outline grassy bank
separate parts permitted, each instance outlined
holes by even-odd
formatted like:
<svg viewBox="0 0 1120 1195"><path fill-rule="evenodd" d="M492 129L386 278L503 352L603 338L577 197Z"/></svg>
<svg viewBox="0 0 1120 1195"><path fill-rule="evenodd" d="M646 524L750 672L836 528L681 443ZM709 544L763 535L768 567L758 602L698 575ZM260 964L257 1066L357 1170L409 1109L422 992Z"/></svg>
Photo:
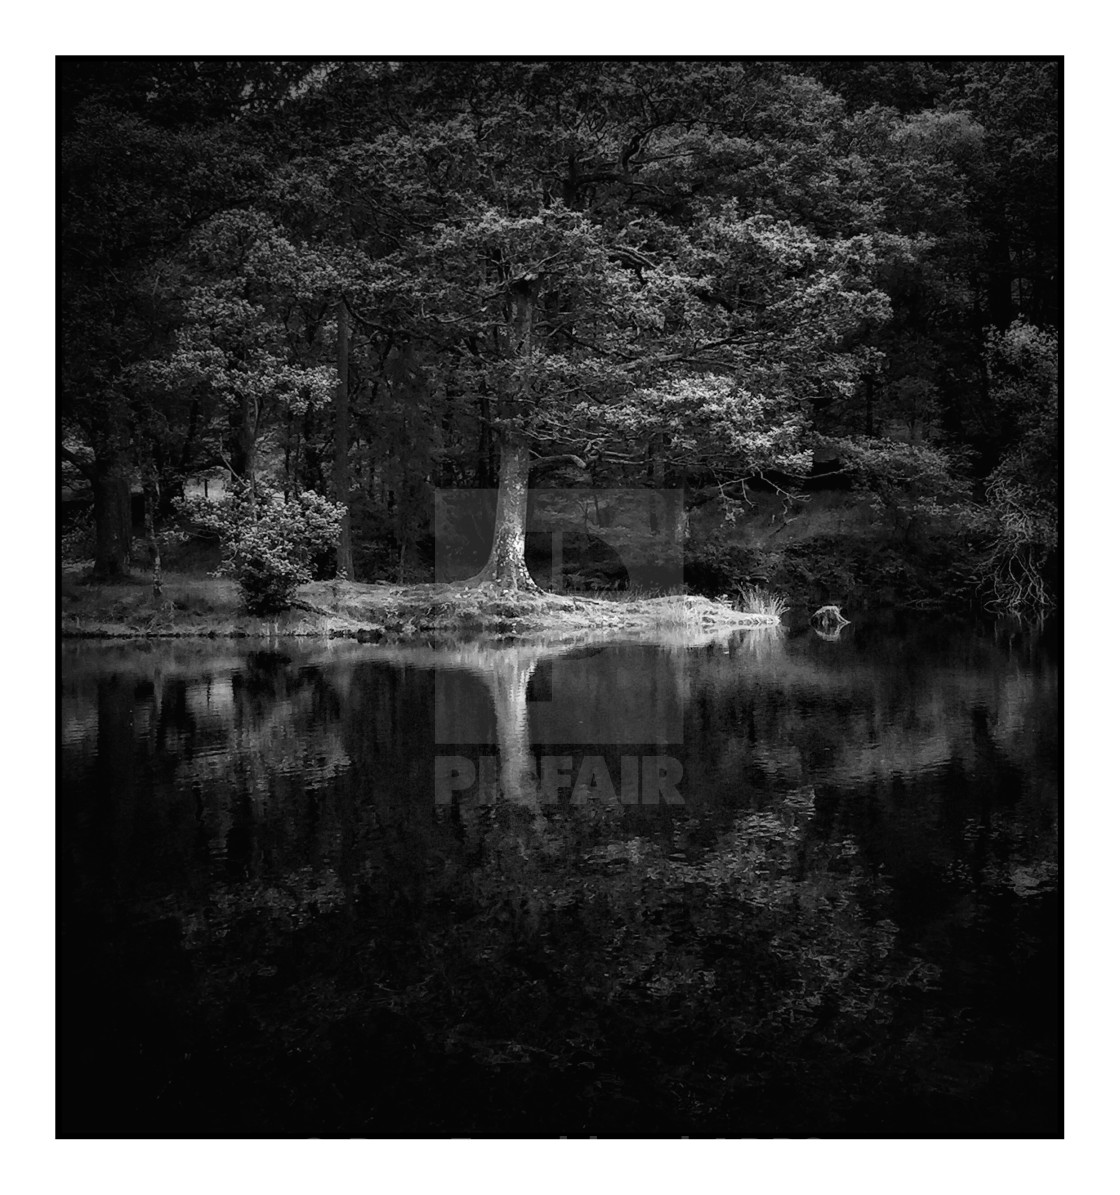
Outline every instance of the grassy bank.
<svg viewBox="0 0 1120 1195"><path fill-rule="evenodd" d="M472 589L432 584L405 586L348 582L316 582L301 587L294 608L270 617L244 614L234 582L218 578L181 575L165 575L161 597L157 603L147 581L102 585L86 583L78 574L64 574L61 583L61 635L72 638L339 636L360 638L410 635L415 633L491 632L514 635L555 629L648 628L775 625L781 620L774 614L749 614L696 595L649 596L622 594L611 598L502 592L491 588Z"/></svg>

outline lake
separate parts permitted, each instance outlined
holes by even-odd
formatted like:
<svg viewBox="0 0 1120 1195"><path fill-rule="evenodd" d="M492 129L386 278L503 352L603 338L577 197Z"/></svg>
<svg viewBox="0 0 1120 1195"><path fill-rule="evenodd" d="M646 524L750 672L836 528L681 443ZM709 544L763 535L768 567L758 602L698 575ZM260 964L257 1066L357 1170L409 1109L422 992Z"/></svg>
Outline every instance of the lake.
<svg viewBox="0 0 1120 1195"><path fill-rule="evenodd" d="M392 1136L1057 1136L1062 1133L1060 630L868 615L833 637L798 629L496 642L362 644L343 639L62 643L58 831L58 1135L127 1137Z"/></svg>

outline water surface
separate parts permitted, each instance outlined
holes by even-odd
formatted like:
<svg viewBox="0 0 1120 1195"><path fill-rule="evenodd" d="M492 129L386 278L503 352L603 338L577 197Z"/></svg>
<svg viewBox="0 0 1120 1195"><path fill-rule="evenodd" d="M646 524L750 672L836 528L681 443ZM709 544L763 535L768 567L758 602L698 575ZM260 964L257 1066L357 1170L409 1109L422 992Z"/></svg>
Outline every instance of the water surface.
<svg viewBox="0 0 1120 1195"><path fill-rule="evenodd" d="M863 619L832 641L808 631L742 631L716 638L670 634L629 641L365 645L342 641L63 644L59 832L59 1134L66 1136L468 1136L472 1135L913 1136L1060 1135L1060 699L1055 637L989 626ZM643 789L642 760L670 761L680 780ZM460 784L464 767L483 781L448 791L448 758ZM572 780L541 791L542 767Z"/></svg>

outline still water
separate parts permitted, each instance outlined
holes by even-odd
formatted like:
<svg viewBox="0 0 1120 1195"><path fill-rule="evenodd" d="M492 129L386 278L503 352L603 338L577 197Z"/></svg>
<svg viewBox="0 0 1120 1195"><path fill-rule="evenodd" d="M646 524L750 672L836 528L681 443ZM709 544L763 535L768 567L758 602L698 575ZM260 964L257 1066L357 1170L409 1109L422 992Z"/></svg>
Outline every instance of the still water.
<svg viewBox="0 0 1120 1195"><path fill-rule="evenodd" d="M344 641L64 643L62 656L59 833L59 1133L63 1136L1053 1136L1061 1134L1060 690L1057 634L978 624L863 619L834 638L782 628L705 637L673 632L638 639L382 645Z"/></svg>

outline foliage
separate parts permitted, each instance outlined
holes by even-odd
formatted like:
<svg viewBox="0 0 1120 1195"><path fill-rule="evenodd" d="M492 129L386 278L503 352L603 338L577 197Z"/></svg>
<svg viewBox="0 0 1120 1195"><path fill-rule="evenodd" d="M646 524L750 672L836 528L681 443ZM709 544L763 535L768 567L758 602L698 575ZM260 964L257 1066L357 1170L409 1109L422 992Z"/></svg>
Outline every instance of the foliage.
<svg viewBox="0 0 1120 1195"><path fill-rule="evenodd" d="M297 587L312 579L311 565L315 556L331 549L336 542L343 512L342 507L311 491L285 497L266 486L258 485L253 491L247 486L237 486L228 497L218 500L192 499L179 502L180 513L199 527L219 537L223 547L222 574L236 579L247 611L255 614L282 611L291 605Z"/></svg>
<svg viewBox="0 0 1120 1195"><path fill-rule="evenodd" d="M997 408L1008 424L1010 444L986 481L989 553L982 570L986 594L991 608L1012 613L1043 611L1055 604L1055 594L1046 574L1058 547L1060 461L1055 449L1058 434L1059 404L1058 340L1055 333L1017 320L1006 332L989 334L988 357Z"/></svg>
<svg viewBox="0 0 1120 1195"><path fill-rule="evenodd" d="M60 542L60 557L63 563L72 563L89 561L93 558L95 551L95 529L91 510L83 509L72 517L62 531Z"/></svg>
<svg viewBox="0 0 1120 1195"><path fill-rule="evenodd" d="M1023 524L1050 508L1031 487L1031 470L1054 451L1053 422L1037 418L1028 434L1013 409L1036 392L1012 376L1035 351L1024 328L1043 329L1060 319L1058 61L606 61L312 62L71 59L60 67L60 328L65 341L59 410L69 461L93 484L100 543L129 476L145 461L157 472L164 518L189 479L218 466L281 480L285 490L332 492L332 462L350 466L349 508L371 512L385 551L354 547L371 572L409 570L430 526L433 487L494 487L503 439L527 440L535 459L567 457L590 486L731 484L773 468L802 474L817 437L846 441L848 459L885 526L916 542L943 521L973 517L966 497L987 477L1000 576L1028 556L1045 570L1048 528ZM350 327L345 426L333 422L340 310ZM517 294L530 296L528 348L516 327Z"/></svg>
<svg viewBox="0 0 1120 1195"><path fill-rule="evenodd" d="M767 560L757 553L740 544L730 542L725 534L717 533L700 538L690 536L685 545L684 556L684 579L691 591L713 596L734 591L739 585L768 580Z"/></svg>
<svg viewBox="0 0 1120 1195"><path fill-rule="evenodd" d="M971 509L960 463L945 449L926 444L920 445L864 436L827 439L827 446L836 453L857 489L867 494L876 508L889 516L894 528L909 536L916 527L943 524L948 520L958 522L970 515Z"/></svg>
<svg viewBox="0 0 1120 1195"><path fill-rule="evenodd" d="M908 544L899 536L884 534L870 521L864 528L839 540L834 534L817 535L785 543L757 556L767 578L767 587L784 595L793 604L811 609L827 601L851 608L882 607L925 609L955 605L965 607L976 602L979 567L983 556L974 534L960 529L932 535Z"/></svg>

